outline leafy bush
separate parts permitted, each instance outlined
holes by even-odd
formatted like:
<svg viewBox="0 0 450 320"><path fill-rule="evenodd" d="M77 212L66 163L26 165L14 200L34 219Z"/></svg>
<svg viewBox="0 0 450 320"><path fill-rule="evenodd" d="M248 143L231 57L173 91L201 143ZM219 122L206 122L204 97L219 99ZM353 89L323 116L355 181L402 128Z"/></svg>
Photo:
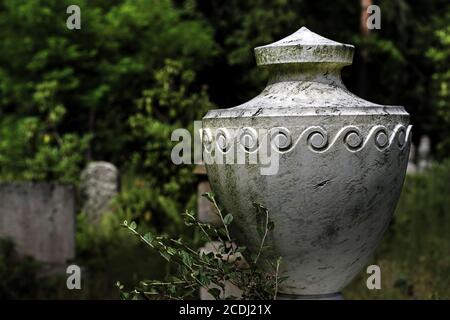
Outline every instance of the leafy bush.
<svg viewBox="0 0 450 320"><path fill-rule="evenodd" d="M166 147L172 127L188 127L197 115L210 107L205 90L200 89L198 84L193 85L195 74L191 70L197 70L206 65L217 52L212 36L212 30L196 16L189 5L176 5L170 0L77 1L82 13L82 26L80 30L69 30L66 26L66 8L73 2L56 0L17 1L0 0L0 52L0 176L1 180L54 180L76 183L80 169L88 160L95 159L111 161L121 168L125 167L146 168L146 173L155 180L171 179L164 167L172 164L154 165L166 154L160 150L160 140ZM145 150L139 154L144 164L139 164L138 155L130 155L141 148ZM154 122L142 123L141 118L154 117ZM174 180L167 188L177 188ZM136 104L136 99L144 91L142 98ZM183 81L178 88L177 79ZM154 103L150 111L150 98ZM156 155L159 159L150 159Z"/></svg>
<svg viewBox="0 0 450 320"><path fill-rule="evenodd" d="M446 21L439 29L435 31L435 36L438 40L438 44L434 47L428 49L427 54L428 58L434 62L435 66L435 72L433 75L433 84L434 90L437 94L434 99L438 115L440 116L442 123L440 124L441 128L441 132L439 134L441 142L438 146L439 155L442 157L450 157L450 107L450 73L449 69L450 53L450 26L447 24L450 19L450 12L446 12Z"/></svg>
<svg viewBox="0 0 450 320"><path fill-rule="evenodd" d="M151 187L148 182L141 178L134 178L130 184L123 189L113 202L111 208L112 213L122 220L135 221L141 225L145 225L152 228L154 231L163 233L174 234L181 232L182 218L173 199L160 194Z"/></svg>
<svg viewBox="0 0 450 320"><path fill-rule="evenodd" d="M59 134L58 128L63 120L67 110L63 105L55 103L54 98L59 85L55 80L39 84L33 98L39 111L39 115L33 116L27 116L22 118L8 115L0 119L0 180L56 180L67 183L77 183L81 169L85 161L83 154L87 150L91 135L85 135L81 137L74 133Z"/></svg>
<svg viewBox="0 0 450 320"><path fill-rule="evenodd" d="M163 67L165 59L177 59L195 70L206 64L215 51L211 28L195 17L188 7L177 6L170 0L135 0L111 1L107 0L91 1L84 0L76 1L82 12L81 30L69 30L66 26L66 8L74 2L67 0L40 0L28 1L0 0L0 53L0 110L5 114L14 114L20 118L31 115L39 117L40 113L33 98L43 84L58 83L53 99L53 106L64 105L66 116L58 128L59 134L72 133L91 134L93 139L89 145L89 157L107 159L115 163L124 163L128 158L125 150L130 137L127 119L135 112L134 101L144 89L153 86L153 71Z"/></svg>
<svg viewBox="0 0 450 320"><path fill-rule="evenodd" d="M65 298L102 299L118 299L119 297L114 284L119 277L125 285L131 285L143 277L152 277L156 279L162 279L168 271L165 261L156 254L151 252L136 239L129 239L128 235L120 226L122 217L113 213L104 215L97 225L91 224L84 213L77 216L77 232L76 236L77 252L75 263L83 268L82 290L73 292L63 292L61 296Z"/></svg>
<svg viewBox="0 0 450 320"><path fill-rule="evenodd" d="M142 281L132 292L123 292L124 285L117 283L118 288L122 291L121 295L125 299L181 299L192 298L199 292L200 288L205 288L216 299L276 299L279 286L286 278L279 275L280 258L276 261L259 260L265 248L266 235L275 227L270 219L268 210L259 204L255 204L258 224L257 228L261 238L261 242L258 252L248 255L245 247L234 245L228 229L234 218L230 213L223 215L211 193L204 194L214 205L220 217L223 226L218 228L198 222L191 212L185 211L186 225L192 226L202 234L204 241L208 241L215 249L210 252L204 252L192 248L180 238L174 240L164 236L156 236L150 232L143 235L136 230L137 225L134 221L130 223L124 221L123 226L147 245L158 253L165 259L177 267L176 273L167 277L164 281ZM242 291L242 297L229 296L225 288L227 281ZM247 256L247 260L243 260L243 254Z"/></svg>
<svg viewBox="0 0 450 320"><path fill-rule="evenodd" d="M157 226L161 229L164 225L170 233L175 231L183 224L179 213L187 206L193 203L195 186L192 168L173 164L171 160L171 154L174 143L170 140L171 134L175 129L182 128L189 129L193 137L193 121L200 119L203 114L213 106L209 99L205 88L194 89L195 72L185 68L181 62L167 59L163 68L155 72L154 76L156 83L154 87L145 90L137 101L138 111L129 118L133 144L137 146L131 153L126 170L132 175L139 175L132 184L126 193L122 193L118 198L117 211L125 210L130 219L138 221L147 220L152 216Z"/></svg>

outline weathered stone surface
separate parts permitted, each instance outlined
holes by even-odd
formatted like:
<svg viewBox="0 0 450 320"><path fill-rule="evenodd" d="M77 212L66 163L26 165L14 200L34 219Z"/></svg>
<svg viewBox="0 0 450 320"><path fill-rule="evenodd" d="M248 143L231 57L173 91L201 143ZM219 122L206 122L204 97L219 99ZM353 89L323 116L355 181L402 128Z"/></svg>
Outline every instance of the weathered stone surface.
<svg viewBox="0 0 450 320"><path fill-rule="evenodd" d="M352 45L344 44L331 40L309 31L307 28L303 27L296 32L280 40L273 43L255 48L256 65L262 66L267 65L303 63L325 63L338 64L343 66L352 64L354 48Z"/></svg>
<svg viewBox="0 0 450 320"><path fill-rule="evenodd" d="M39 261L54 264L64 264L68 260L74 258L75 252L75 192L72 186L41 182L43 183L0 183L0 237L8 237L14 240L18 254L31 256Z"/></svg>
<svg viewBox="0 0 450 320"><path fill-rule="evenodd" d="M113 164L106 162L90 162L81 175L81 189L84 199L83 210L92 221L98 221L104 212L108 210L111 200L119 193L119 171Z"/></svg>
<svg viewBox="0 0 450 320"><path fill-rule="evenodd" d="M258 64L269 69L271 75L267 86L258 96L234 108L211 110L203 119L203 134L204 156L212 189L226 212L233 213L232 233L239 244L256 251L261 240L256 231L254 201L268 208L275 225L266 242L271 247L268 258L283 257L282 270L290 278L280 289L280 295L328 295L337 293L350 282L366 263L380 241L389 223L399 197L405 176L411 138L411 130L408 113L400 106L384 106L361 99L347 90L341 79L341 68L351 62L353 47L323 38L303 28L281 41L255 49ZM277 155L278 169L273 175L262 175L262 170L266 165L260 162L255 164L230 162L221 165L217 160L239 151L249 158L263 147L268 139L270 153ZM248 140L243 143L243 135Z"/></svg>

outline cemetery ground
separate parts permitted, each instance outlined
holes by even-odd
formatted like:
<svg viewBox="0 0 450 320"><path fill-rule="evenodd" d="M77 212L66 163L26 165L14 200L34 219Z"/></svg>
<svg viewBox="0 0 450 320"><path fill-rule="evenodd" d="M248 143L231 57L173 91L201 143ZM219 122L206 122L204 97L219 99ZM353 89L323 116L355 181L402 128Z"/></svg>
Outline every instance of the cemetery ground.
<svg viewBox="0 0 450 320"><path fill-rule="evenodd" d="M136 201L136 192L145 186L139 178L123 177L123 187L117 199L113 201L110 211L98 223L92 223L85 214L80 213L76 214L76 256L69 262L79 265L82 269L81 290L68 290L66 286L67 275L63 272L57 273L49 273L44 264L37 262L30 258L21 258L14 254L13 243L3 239L0 243L0 298L19 299L112 299L120 298L115 284L118 280L129 290L141 279L162 279L166 273L173 272L162 258L145 246L119 226L124 219L135 219L142 230L152 230L154 233L176 235L189 240L197 247L203 245L197 239L197 235L191 233L180 223L169 228L155 222L163 218L145 211L144 205L141 212L124 211L126 201ZM440 164L435 164L422 172L407 176L401 198L393 220L381 244L369 264L378 264L381 268L382 290L368 290L366 286L367 273L363 269L359 276L343 292L345 299L449 299L450 275L450 240L448 236L450 232L450 206L448 201L450 172L450 160Z"/></svg>

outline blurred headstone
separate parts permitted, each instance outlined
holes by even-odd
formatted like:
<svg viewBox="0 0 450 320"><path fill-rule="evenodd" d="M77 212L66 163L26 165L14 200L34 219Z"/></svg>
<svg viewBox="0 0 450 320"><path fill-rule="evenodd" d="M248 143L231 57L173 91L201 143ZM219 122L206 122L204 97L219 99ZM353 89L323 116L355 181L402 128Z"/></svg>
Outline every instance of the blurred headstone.
<svg viewBox="0 0 450 320"><path fill-rule="evenodd" d="M411 144L410 148L410 152L409 157L407 168L407 174L413 174L417 172L417 166L414 161L415 161L415 148L414 144Z"/></svg>
<svg viewBox="0 0 450 320"><path fill-rule="evenodd" d="M113 164L106 162L101 161L97 162L91 162L83 171L81 175L81 190L84 199L83 210L92 222L99 221L101 217L109 208L111 201L119 193L119 171Z"/></svg>
<svg viewBox="0 0 450 320"><path fill-rule="evenodd" d="M75 254L75 189L71 186L45 182L34 183L30 182L23 183L0 183L0 237L5 237L13 240L19 255L28 255L41 262L58 265L64 264L68 260L73 259Z"/></svg>
<svg viewBox="0 0 450 320"><path fill-rule="evenodd" d="M429 137L425 135L421 137L420 142L418 148L418 163L417 161L418 166L418 170L421 171L425 169L430 165L431 161L430 156L431 146L431 142Z"/></svg>

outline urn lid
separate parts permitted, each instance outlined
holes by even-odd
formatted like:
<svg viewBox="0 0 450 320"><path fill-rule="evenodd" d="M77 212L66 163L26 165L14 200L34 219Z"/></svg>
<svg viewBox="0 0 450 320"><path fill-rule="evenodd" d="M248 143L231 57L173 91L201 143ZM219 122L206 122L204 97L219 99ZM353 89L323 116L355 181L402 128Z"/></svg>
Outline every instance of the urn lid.
<svg viewBox="0 0 450 320"><path fill-rule="evenodd" d="M330 63L344 66L352 64L354 46L337 42L321 36L311 31L304 26L294 33L280 40L273 43L255 48L255 53L257 65L270 65L279 64L302 63Z"/></svg>

